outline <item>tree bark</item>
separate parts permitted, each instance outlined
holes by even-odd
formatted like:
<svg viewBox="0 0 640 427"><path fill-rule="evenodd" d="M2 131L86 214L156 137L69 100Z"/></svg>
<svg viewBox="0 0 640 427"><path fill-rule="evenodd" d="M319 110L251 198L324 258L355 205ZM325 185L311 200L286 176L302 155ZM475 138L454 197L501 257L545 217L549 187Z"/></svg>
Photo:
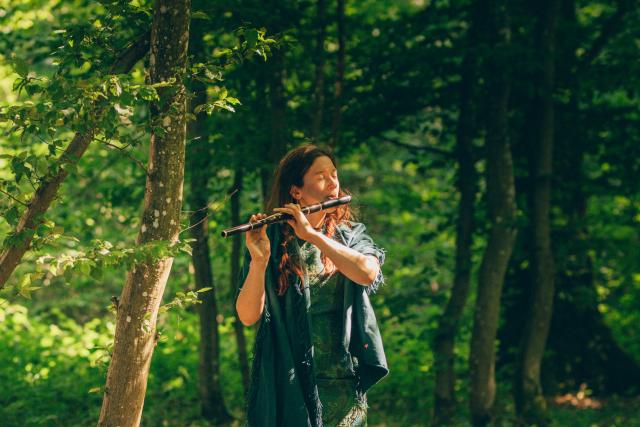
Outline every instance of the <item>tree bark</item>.
<svg viewBox="0 0 640 427"><path fill-rule="evenodd" d="M319 141L321 132L324 108L324 84L325 76L324 72L325 60L325 53L324 46L326 34L326 5L325 0L317 0L317 20L316 29L317 33L316 37L315 72L314 97L314 107L312 119L311 138L315 143Z"/></svg>
<svg viewBox="0 0 640 427"><path fill-rule="evenodd" d="M150 70L150 80L153 84L175 78L175 83L159 90L159 101L151 105L151 120L164 130L151 134L150 153L141 226L137 239L139 245L154 241L176 242L178 238L183 192L186 128L186 96L183 81L187 59L190 15L190 0L173 1L157 0L154 5L151 35ZM128 272L118 307L115 337L111 362L108 371L104 397L98 426L136 426L140 424L151 358L156 344L156 324L158 311L174 258L167 257L159 260L144 261L137 264Z"/></svg>
<svg viewBox="0 0 640 427"><path fill-rule="evenodd" d="M516 211L513 164L508 137L508 106L510 83L508 60L510 32L505 1L488 1L483 5L489 14L488 26L489 30L489 49L490 55L487 59L487 88L490 95L486 142L486 173L488 208L491 225L487 245L480 268L470 352L470 412L473 425L482 426L488 424L491 420L495 394L495 342L499 316L502 287L507 267L516 237L515 217Z"/></svg>
<svg viewBox="0 0 640 427"><path fill-rule="evenodd" d="M249 388L249 366L246 339L244 333L244 326L240 320L237 312L234 308L234 327L237 343L239 364L241 372L244 391L246 396ZM237 290L240 286L239 280L241 256L241 241L242 235L236 234L233 238L232 244L231 265L230 295L234 296L233 303ZM243 171L241 166L237 166L235 173L233 188L237 191L231 198L231 224L239 224L242 222L240 216L240 195L242 194L243 180Z"/></svg>
<svg viewBox="0 0 640 427"><path fill-rule="evenodd" d="M475 133L475 112L473 106L477 74L477 59L474 47L480 23L478 13L473 6L469 32L467 36L467 50L462 66L460 92L460 109L457 133L457 148L456 153L458 161L457 187L460 194L456 236L456 251L454 284L445 310L440 319L434 345L435 369L436 380L434 402L433 425L444 426L450 425L456 404L455 392L454 347L460 319L466 303L470 287L471 257L476 179L472 141Z"/></svg>
<svg viewBox="0 0 640 427"><path fill-rule="evenodd" d="M541 69L536 100L535 114L538 132L536 142L532 147L531 158L535 161L532 176L532 244L531 252L532 278L532 292L529 301L529 312L526 317L519 363L516 373L515 401L517 413L526 424L548 425L546 400L543 395L540 377L542 359L546 345L551 319L554 291L554 260L551 248L550 216L552 168L552 157L554 142L554 108L553 95L555 76L555 42L559 4L559 0L548 0L544 2L538 25L538 49Z"/></svg>
<svg viewBox="0 0 640 427"><path fill-rule="evenodd" d="M220 381L220 343L217 317L218 313L216 289L212 272L208 239L208 209L207 186L211 162L206 138L192 141L188 146L187 158L190 174L189 204L193 212L190 217L190 234L195 240L192 244L192 258L195 274L195 289L210 288L212 289L198 294L201 303L198 307L200 330L199 355L199 391L202 415L206 419L218 425L229 422L232 418L225 406ZM206 87L202 82L194 81L191 87L194 93L190 110L207 102ZM205 112L200 112L189 126L189 132L192 138L206 135L205 122L207 116Z"/></svg>
<svg viewBox="0 0 640 427"><path fill-rule="evenodd" d="M36 229L43 221L44 215L51 205L68 174L68 170L73 168L84 154L94 137L98 129L94 126L85 131L76 132L73 139L59 158L55 167L56 175L39 186L20 219L14 233L22 236L16 244L4 249L0 256L0 290L4 287L15 269L30 246ZM109 71L110 74L127 74L135 64L146 55L149 49L149 35L147 34L129 47L117 58ZM97 102L94 105L93 121L97 123L105 113L107 106Z"/></svg>
<svg viewBox="0 0 640 427"><path fill-rule="evenodd" d="M342 115L342 104L344 77L346 54L345 12L345 4L346 0L337 0L337 6L336 10L338 33L338 54L336 72L336 78L334 90L334 103L332 125L332 132L329 146L334 150L337 145L340 138Z"/></svg>

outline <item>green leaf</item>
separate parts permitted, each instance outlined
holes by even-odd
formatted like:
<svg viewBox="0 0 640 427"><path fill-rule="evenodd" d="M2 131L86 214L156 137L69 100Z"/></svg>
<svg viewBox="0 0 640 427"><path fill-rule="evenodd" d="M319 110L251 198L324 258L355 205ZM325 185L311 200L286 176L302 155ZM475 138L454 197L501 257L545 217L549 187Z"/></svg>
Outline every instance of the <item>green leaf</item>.
<svg viewBox="0 0 640 427"><path fill-rule="evenodd" d="M218 58L224 56L232 54L234 52L230 49L226 48L223 49L215 50L213 56L215 57L213 58Z"/></svg>
<svg viewBox="0 0 640 427"><path fill-rule="evenodd" d="M249 29L244 34L247 41L247 49L249 50L253 49L256 45L258 40L258 35L259 37L258 31L255 29Z"/></svg>
<svg viewBox="0 0 640 427"><path fill-rule="evenodd" d="M9 209L5 212L4 216L6 220L10 225L14 227L17 226L19 218L19 212L18 207L14 205Z"/></svg>
<svg viewBox="0 0 640 427"><path fill-rule="evenodd" d="M81 274L85 275L89 275L90 273L91 268L87 261L81 261L79 264L78 268Z"/></svg>
<svg viewBox="0 0 640 427"><path fill-rule="evenodd" d="M235 109L230 105L223 101L217 101L213 104L217 107L225 109L232 112L235 112Z"/></svg>
<svg viewBox="0 0 640 427"><path fill-rule="evenodd" d="M205 12L201 11L196 11L191 14L191 19L199 19L210 20L210 18Z"/></svg>
<svg viewBox="0 0 640 427"><path fill-rule="evenodd" d="M21 77L26 78L28 74L29 70L28 65L23 59L17 57L13 57L13 64L15 72L21 76Z"/></svg>
<svg viewBox="0 0 640 427"><path fill-rule="evenodd" d="M112 78L111 80L111 84L109 87L110 93L115 96L120 96L122 93L122 88L118 79L116 78Z"/></svg>
<svg viewBox="0 0 640 427"><path fill-rule="evenodd" d="M62 267L64 268L63 275L66 282L70 282L74 279L73 262L68 262Z"/></svg>
<svg viewBox="0 0 640 427"><path fill-rule="evenodd" d="M32 275L28 275L24 276L20 283L18 290L19 295L27 299L31 299L31 292L41 288L38 286L31 286L32 277L37 278L37 274Z"/></svg>
<svg viewBox="0 0 640 427"><path fill-rule="evenodd" d="M155 88L154 87L146 86L141 86L139 89L138 93L140 97L144 100L150 101L159 100L159 97Z"/></svg>
<svg viewBox="0 0 640 427"><path fill-rule="evenodd" d="M99 266L97 266L91 269L90 274L90 276L94 279L99 281L100 280L103 278L103 270L101 265Z"/></svg>

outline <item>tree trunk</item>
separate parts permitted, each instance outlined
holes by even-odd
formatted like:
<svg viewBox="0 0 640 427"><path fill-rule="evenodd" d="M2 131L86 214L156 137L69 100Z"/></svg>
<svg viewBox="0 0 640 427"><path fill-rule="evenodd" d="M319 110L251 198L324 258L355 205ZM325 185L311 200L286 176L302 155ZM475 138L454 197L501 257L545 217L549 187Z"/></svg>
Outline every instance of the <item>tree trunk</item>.
<svg viewBox="0 0 640 427"><path fill-rule="evenodd" d="M501 292L506 270L516 237L515 217L516 211L513 164L508 137L508 119L509 79L508 57L510 37L505 1L495 1L485 6L489 16L489 50L491 54L487 61L487 85L489 97L486 145L486 171L488 207L491 225L487 245L480 268L470 352L470 409L471 417L473 425L486 425L490 422L495 395L495 342L499 316Z"/></svg>
<svg viewBox="0 0 640 427"><path fill-rule="evenodd" d="M190 0L173 1L157 0L154 7L151 37L150 68L150 80L153 84L175 78L175 83L159 90L159 101L151 105L151 120L164 130L159 133L152 133L143 212L140 231L135 242L139 245L154 241L175 242L178 238L184 174L186 123L186 99L183 81L188 51ZM171 256L157 260L140 262L128 272L118 306L116 330L112 357L108 371L104 397L98 426L136 426L140 424L151 359L156 343L156 324L158 311L173 261Z"/></svg>
<svg viewBox="0 0 640 427"><path fill-rule="evenodd" d="M30 246L36 229L43 221L44 214L49 209L68 173L79 161L92 141L98 129L94 126L83 132L77 132L71 142L57 161L55 168L57 172L55 176L40 185L22 215L16 228L13 233L18 237L17 242L3 250L0 256L0 289L2 289ZM136 63L145 56L149 49L149 36L145 35L122 53L116 60L109 71L110 74L127 74ZM94 122L99 122L106 111L106 105L96 102L94 106Z"/></svg>
<svg viewBox="0 0 640 427"><path fill-rule="evenodd" d="M475 132L475 113L473 105L476 82L477 59L473 45L477 37L478 21L477 11L471 13L470 29L467 38L467 50L462 66L460 93L460 110L457 134L457 148L458 166L457 185L460 196L457 222L455 275L450 297L444 312L440 319L434 345L435 369L436 380L434 402L433 425L451 425L451 418L454 414L456 402L455 393L454 347L460 319L466 303L470 287L471 256L476 178L472 143Z"/></svg>
<svg viewBox="0 0 640 427"><path fill-rule="evenodd" d="M249 385L249 364L248 360L246 339L244 333L244 326L241 322L238 315L237 310L234 309L234 327L237 343L239 363L240 367L245 395L248 393ZM232 301L232 307L235 300L236 291L240 286L239 280L241 256L241 242L242 234L235 234L232 243L231 266L230 294L234 297ZM231 224L238 224L243 222L240 217L240 195L242 194L243 180L243 171L241 166L237 166L235 173L233 188L238 191L231 197Z"/></svg>
<svg viewBox="0 0 640 427"><path fill-rule="evenodd" d="M345 4L346 0L337 0L337 7L336 12L337 16L338 38L338 54L336 72L336 78L334 90L334 104L332 124L332 133L330 142L330 146L333 150L337 145L340 138L342 114L342 103L344 79L346 48L345 19Z"/></svg>
<svg viewBox="0 0 640 427"><path fill-rule="evenodd" d="M559 106L557 122L573 124L559 129L562 136L558 138L555 165L559 194L566 195L560 202L560 207L568 222L566 227L554 230L554 240L557 252L564 254L558 261L554 309L548 342L548 347L553 350L553 356L544 361L543 370L550 378L549 383L561 384L557 391L574 391L585 383L597 396L628 392L635 389L640 380L640 365L617 343L598 308L598 297L595 282L595 274L587 224L588 180L584 172L585 155L589 138L585 131L588 127L579 106L581 102L578 96L583 90L579 85L584 77L583 73L606 46L608 40L626 26L620 24L631 6L629 1L619 1L617 11L604 22L600 34L580 58L575 58L576 46L583 41L575 36L579 27L575 14L577 8L572 0L563 5L563 25L558 30L566 32L566 36L558 38L560 57L572 59L558 63L558 84L572 95L568 103Z"/></svg>
<svg viewBox="0 0 640 427"><path fill-rule="evenodd" d="M323 118L324 102L324 84L325 76L324 72L325 60L325 54L324 45L326 33L326 24L325 20L326 10L326 5L325 0L317 0L317 21L316 28L317 34L316 38L315 71L314 98L314 107L312 119L311 139L317 143L320 139Z"/></svg>
<svg viewBox="0 0 640 427"><path fill-rule="evenodd" d="M273 172L279 161L286 151L288 140L286 118L286 101L284 91L285 70L284 69L284 58L282 52L276 52L273 56L268 67L269 77L267 81L268 95L270 111L271 126L270 131L270 141L265 154L266 161L261 171L261 179L263 195L263 205L266 213L266 204L269 197L269 193L272 184Z"/></svg>
<svg viewBox="0 0 640 427"><path fill-rule="evenodd" d="M552 157L554 141L554 110L553 95L555 75L555 40L559 0L547 0L542 8L538 29L538 51L540 55L541 74L539 80L535 114L538 132L536 143L532 147L531 158L535 161L532 176L532 244L531 252L532 278L532 292L529 301L529 311L526 317L519 363L516 373L515 394L516 411L526 424L548 425L546 402L543 395L540 377L541 365L549 330L553 305L554 287L554 261L551 249L550 220Z"/></svg>
<svg viewBox="0 0 640 427"><path fill-rule="evenodd" d="M207 187L210 168L210 157L208 153L208 141L204 138L189 143L187 159L190 173L189 204L193 212L190 217L190 236L196 240L192 244L192 258L195 274L196 289L211 288L211 290L198 294L201 302L198 306L200 326L199 361L199 391L203 417L216 424L228 423L232 418L226 409L220 384L220 352L218 324L218 312L215 286L212 271L208 238L208 210ZM194 97L191 102L191 110L197 106L207 102L206 87L202 82L194 81L192 87ZM205 123L207 115L201 111L189 127L191 138L206 135Z"/></svg>

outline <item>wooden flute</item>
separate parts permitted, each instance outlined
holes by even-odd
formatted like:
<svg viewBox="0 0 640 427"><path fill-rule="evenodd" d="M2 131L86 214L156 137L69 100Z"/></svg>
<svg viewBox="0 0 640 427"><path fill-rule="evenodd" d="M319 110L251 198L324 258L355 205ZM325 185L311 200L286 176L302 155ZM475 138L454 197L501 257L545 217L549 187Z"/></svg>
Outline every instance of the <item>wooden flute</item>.
<svg viewBox="0 0 640 427"><path fill-rule="evenodd" d="M255 229L272 223L283 222L294 217L292 215L285 213L275 213L260 220L243 224L230 228L226 229L221 232L222 237L228 237L240 233ZM301 208L301 210L305 215L348 203L352 200L350 194L342 197L325 201L317 204L311 205Z"/></svg>

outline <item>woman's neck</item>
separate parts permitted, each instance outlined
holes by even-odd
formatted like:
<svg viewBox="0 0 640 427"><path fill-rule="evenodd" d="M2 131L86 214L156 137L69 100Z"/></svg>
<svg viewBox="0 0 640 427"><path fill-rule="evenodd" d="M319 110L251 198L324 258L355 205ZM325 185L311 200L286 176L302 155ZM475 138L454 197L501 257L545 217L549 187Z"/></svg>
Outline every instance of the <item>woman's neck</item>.
<svg viewBox="0 0 640 427"><path fill-rule="evenodd" d="M325 212L319 211L308 215L307 218L310 224L314 229L319 230L322 228L326 214Z"/></svg>

